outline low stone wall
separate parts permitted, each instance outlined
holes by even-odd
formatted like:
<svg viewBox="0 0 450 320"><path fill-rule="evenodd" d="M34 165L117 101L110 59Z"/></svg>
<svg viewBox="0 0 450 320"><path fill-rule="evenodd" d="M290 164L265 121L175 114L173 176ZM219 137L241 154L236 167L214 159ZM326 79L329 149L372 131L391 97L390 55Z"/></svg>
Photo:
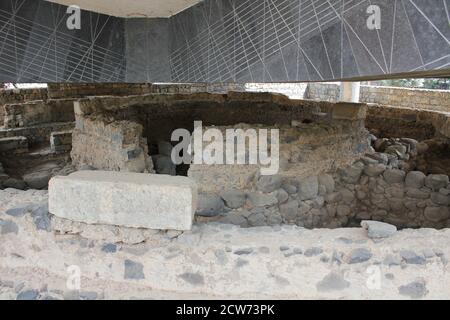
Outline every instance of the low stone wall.
<svg viewBox="0 0 450 320"><path fill-rule="evenodd" d="M450 224L450 190L449 177L445 175L428 175L415 171L407 173L399 168L393 155L375 153L362 158L351 166L343 167L333 172L305 177L284 177L280 175L256 179L252 190L229 189L215 194L204 194L200 196L199 220L218 221L248 227L285 224L294 224L308 228L332 228L356 226L363 220L373 220L387 222L403 228L429 227L434 228L448 228Z"/></svg>
<svg viewBox="0 0 450 320"><path fill-rule="evenodd" d="M361 86L361 100L362 102L403 107L426 110L450 112L450 91L442 90L411 89L407 88L381 87L373 86Z"/></svg>
<svg viewBox="0 0 450 320"><path fill-rule="evenodd" d="M24 89L4 90L0 90L0 128L4 125L5 112L4 105L7 104L11 104L24 103L30 101L43 100L47 100L47 91L44 87L43 89Z"/></svg>
<svg viewBox="0 0 450 320"><path fill-rule="evenodd" d="M446 138L450 138L450 114L439 112L423 110L419 110L412 108L404 108L378 105L374 104L368 104L368 115L366 121L366 127L377 136L382 137L399 138L403 137L412 138L421 141L430 139L436 136L441 136Z"/></svg>
<svg viewBox="0 0 450 320"><path fill-rule="evenodd" d="M244 85L238 84L201 84L203 83L195 84L128 84L124 83L110 84L60 84L50 83L48 86L48 96L52 99L79 98L83 98L89 96L124 96L141 95L155 93L161 93L174 94L179 93L183 94L204 92L217 93L226 93L231 90L240 91L245 91Z"/></svg>
<svg viewBox="0 0 450 320"><path fill-rule="evenodd" d="M52 132L64 131L68 131L72 130L75 126L75 122L55 122L53 123L49 123L26 127L8 129L0 130L0 138L5 138L9 137L22 136L26 137L28 140L30 145L36 145L49 144L50 136Z"/></svg>
<svg viewBox="0 0 450 320"><path fill-rule="evenodd" d="M8 104L4 105L5 116L4 117L4 128L6 129L32 126L46 123L65 122L73 122L75 119L73 109L73 100L48 100L46 101L42 101L28 102L20 104Z"/></svg>
<svg viewBox="0 0 450 320"><path fill-rule="evenodd" d="M386 87L376 86L361 86L360 102L402 107L417 109L437 111L446 112L450 112L450 91L444 90L433 90L409 88ZM340 91L340 83L309 83L304 98L307 99L334 102L339 101Z"/></svg>
<svg viewBox="0 0 450 320"><path fill-rule="evenodd" d="M4 104L15 103L21 103L29 101L46 100L48 97L48 93L46 88L40 88L36 89L16 89L0 90L0 105Z"/></svg>
<svg viewBox="0 0 450 320"><path fill-rule="evenodd" d="M324 101L335 102L339 100L340 94L340 83L309 83L307 89L305 93L305 99L309 99L317 101Z"/></svg>

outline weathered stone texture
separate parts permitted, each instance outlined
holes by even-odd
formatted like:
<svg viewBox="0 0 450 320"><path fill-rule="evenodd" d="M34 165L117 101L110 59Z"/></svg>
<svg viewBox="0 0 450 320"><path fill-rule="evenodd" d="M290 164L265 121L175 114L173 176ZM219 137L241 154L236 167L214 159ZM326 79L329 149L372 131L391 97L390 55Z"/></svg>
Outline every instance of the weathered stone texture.
<svg viewBox="0 0 450 320"><path fill-rule="evenodd" d="M135 228L142 228L168 230L190 230L192 223L193 217L197 204L197 188L194 182L187 178L144 174L95 171L80 171L65 177L54 177L49 184L49 211L58 217L91 224L99 224L114 225Z"/></svg>

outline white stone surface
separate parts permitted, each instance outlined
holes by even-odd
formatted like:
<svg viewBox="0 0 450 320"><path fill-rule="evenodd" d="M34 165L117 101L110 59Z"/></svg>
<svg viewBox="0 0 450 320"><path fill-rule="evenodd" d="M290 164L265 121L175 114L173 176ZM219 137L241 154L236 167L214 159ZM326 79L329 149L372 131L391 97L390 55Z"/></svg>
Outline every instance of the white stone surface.
<svg viewBox="0 0 450 320"><path fill-rule="evenodd" d="M67 287L70 267L79 267L82 276L80 294L97 293L98 299L336 299L450 299L450 229L438 230L429 229L411 230L401 230L388 239L373 241L367 237L367 232L362 228L330 230L326 229L306 230L295 226L265 227L245 229L223 224L195 224L190 232L156 232L144 242L134 245L115 243L112 250L110 241L94 240L89 235L81 236L76 233L61 234L37 229L32 213L11 216L7 213L10 209L47 202L47 192L32 190L23 191L8 189L0 192L0 251L0 299L15 299L24 290L39 290L38 300L49 296L58 299L70 299L78 294ZM360 263L348 264L350 258L357 259L362 249L370 251L372 258ZM17 225L16 232L4 230L5 222Z"/></svg>
<svg viewBox="0 0 450 320"><path fill-rule="evenodd" d="M190 178L134 173L95 171L80 171L65 177L54 177L49 184L49 211L59 217L90 224L100 224L115 225L136 228L144 228L162 230L190 230L197 204L197 186Z"/></svg>

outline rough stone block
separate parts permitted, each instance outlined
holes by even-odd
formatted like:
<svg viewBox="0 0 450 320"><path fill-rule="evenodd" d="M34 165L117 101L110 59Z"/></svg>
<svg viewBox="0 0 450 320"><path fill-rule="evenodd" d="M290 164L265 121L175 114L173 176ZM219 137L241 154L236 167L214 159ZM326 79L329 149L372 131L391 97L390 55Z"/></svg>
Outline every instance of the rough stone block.
<svg viewBox="0 0 450 320"><path fill-rule="evenodd" d="M338 120L349 120L353 121L366 119L367 113L367 105L363 104L351 103L337 103L333 109L333 113L332 115L333 119Z"/></svg>
<svg viewBox="0 0 450 320"><path fill-rule="evenodd" d="M162 230L190 230L197 204L197 187L193 181L185 177L117 172L93 171L80 171L65 177L54 177L49 184L49 211L58 217L91 224L98 224L115 225L134 228L142 228Z"/></svg>

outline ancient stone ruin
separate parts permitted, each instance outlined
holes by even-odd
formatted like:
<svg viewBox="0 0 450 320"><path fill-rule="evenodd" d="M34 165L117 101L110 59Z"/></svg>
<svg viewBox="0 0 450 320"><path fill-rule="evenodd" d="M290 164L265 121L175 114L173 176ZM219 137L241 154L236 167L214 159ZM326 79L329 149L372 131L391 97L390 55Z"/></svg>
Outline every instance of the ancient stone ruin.
<svg viewBox="0 0 450 320"><path fill-rule="evenodd" d="M235 241L249 241L239 249L231 249L238 257L253 254L256 239L246 236L261 231L269 240L275 230L282 230L297 240L293 234L301 229L312 242L305 252L289 245L278 248L285 258L300 255L307 257L320 256L324 262L355 264L370 261L376 249L356 248L328 254L312 239L320 234L332 237L334 230L341 235L337 241L343 246L361 241L355 233L348 239L344 230L366 230L365 237L385 240L396 234L397 230L428 228L443 230L450 228L450 114L445 112L375 104L297 100L279 94L259 92L246 92L244 87L198 88L194 86L155 85L49 85L47 89L2 92L0 108L2 123L0 131L0 187L8 210L6 214L17 219L25 218L39 232L48 232L56 239L82 238L87 247L103 242L102 252L113 253L121 247L137 253L140 246L151 245L158 251L177 240L187 250L193 243L202 246L194 234L198 232L207 238L214 234L213 230L228 230ZM279 169L276 174L264 175L262 165L173 163L172 153L178 141L172 141L172 133L179 128L191 134L191 145L195 144L194 122L202 122L203 130L213 129L226 139L228 129L279 129ZM124 265L125 279L146 279L153 285L158 281L145 278L142 264L127 259ZM398 264L395 251L387 264L399 265L404 261L427 261L426 255L402 251ZM345 288L347 284L340 275L330 274L317 285L318 292L325 292L338 281ZM2 234L20 234L20 228L17 221L0 217ZM201 286L205 276L187 272L180 278L191 286ZM214 254L220 263L227 263L227 251L216 250ZM430 257L442 257L438 249ZM239 268L249 262L240 258ZM250 230L242 238L239 230ZM233 139L237 151L241 142ZM167 282L159 287L165 291ZM163 267L152 266L163 272Z"/></svg>

